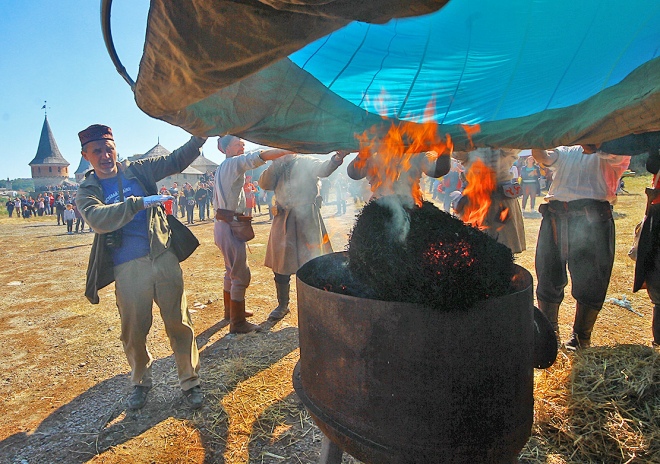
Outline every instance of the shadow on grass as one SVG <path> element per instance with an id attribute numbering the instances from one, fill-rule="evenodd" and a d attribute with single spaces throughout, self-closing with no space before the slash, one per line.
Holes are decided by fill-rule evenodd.
<path id="1" fill-rule="evenodd" d="M 298 347 L 298 329 L 291 326 L 278 331 L 240 336 L 226 335 L 208 346 L 212 336 L 227 325 L 227 321 L 221 321 L 196 336 L 198 345 L 205 348 L 200 351 L 202 389 L 207 397 L 204 406 L 193 412 L 184 404 L 176 376 L 176 367 L 173 356 L 155 360 L 152 367 L 154 384 L 145 407 L 138 411 L 128 411 L 125 405 L 130 389 L 128 374 L 117 375 L 99 383 L 53 412 L 32 432 L 15 434 L 0 442 L 0 462 L 65 462 L 71 464 L 83 463 L 104 452 L 136 437 L 169 418 L 185 420 L 198 427 L 205 450 L 205 461 L 217 463 L 224 462 L 223 454 L 227 431 L 227 417 L 222 418 L 222 398 L 233 391 L 239 384 L 274 364 Z M 206 427 L 211 422 L 216 423 L 211 435 Z M 235 370 L 238 359 L 244 367 L 239 371 Z M 256 358 L 260 363 L 246 362 Z"/>

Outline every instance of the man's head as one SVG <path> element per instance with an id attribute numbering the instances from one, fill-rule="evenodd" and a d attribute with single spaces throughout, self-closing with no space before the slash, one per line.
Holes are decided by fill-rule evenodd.
<path id="1" fill-rule="evenodd" d="M 225 136 L 218 138 L 218 149 L 223 153 L 229 158 L 240 155 L 244 154 L 244 145 L 243 141 L 239 138 L 235 136 L 231 135 L 225 135 Z"/>
<path id="2" fill-rule="evenodd" d="M 97 124 L 89 126 L 78 134 L 81 144 L 81 153 L 84 159 L 90 162 L 95 171 L 96 175 L 101 179 L 111 178 L 117 175 L 117 155 L 116 148 L 111 128 L 107 126 Z"/>

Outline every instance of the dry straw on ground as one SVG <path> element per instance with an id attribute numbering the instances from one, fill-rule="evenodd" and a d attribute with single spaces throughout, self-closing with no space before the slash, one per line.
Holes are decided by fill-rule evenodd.
<path id="1" fill-rule="evenodd" d="M 202 302 L 193 315 L 202 363 L 202 387 L 208 402 L 196 413 L 183 406 L 170 347 L 161 320 L 156 313 L 148 344 L 155 358 L 155 386 L 144 409 L 136 413 L 125 412 L 128 367 L 121 346 L 112 286 L 102 292 L 100 306 L 90 306 L 82 294 L 92 234 L 68 236 L 53 218 L 14 219 L 0 216 L 0 237 L 4 266 L 0 268 L 3 309 L 0 313 L 0 347 L 5 355 L 0 406 L 0 462 L 135 463 L 316 463 L 319 456 L 321 435 L 292 389 L 291 376 L 298 357 L 297 306 L 293 297 L 291 314 L 276 324 L 263 323 L 276 303 L 272 272 L 262 264 L 270 226 L 263 215 L 257 218 L 249 258 L 253 276 L 247 298 L 256 320 L 269 330 L 260 334 L 229 336 L 227 324 L 222 322 L 222 257 L 213 242 L 212 223 L 196 223 L 192 228 L 203 244 L 183 265 L 189 303 Z M 621 195 L 614 211 L 617 231 L 616 259 L 607 297 L 627 297 L 638 314 L 607 302 L 592 334 L 593 347 L 576 356 L 561 353 L 556 365 L 546 371 L 535 371 L 535 421 L 531 437 L 520 458 L 523 464 L 660 463 L 660 355 L 649 346 L 652 304 L 645 292 L 631 293 L 633 264 L 626 255 L 634 226 L 643 215 L 645 178 L 625 179 L 629 194 Z M 356 212 L 350 204 L 348 215 L 336 217 L 334 204 L 322 208 L 335 250 L 343 250 Z M 525 212 L 527 250 L 516 257 L 516 262 L 534 273 L 534 255 L 540 215 Z M 575 307 L 568 286 L 558 321 L 563 335 L 570 333 Z M 344 464 L 357 462 L 344 455 Z"/>
<path id="2" fill-rule="evenodd" d="M 541 458 L 546 457 L 548 462 L 597 463 L 621 462 L 660 463 L 660 353 L 651 347 L 638 345 L 619 345 L 612 347 L 596 347 L 584 351 L 573 357 L 561 353 L 555 366 L 537 375 L 535 386 L 536 400 L 534 434 L 521 457 L 524 462 L 544 462 Z"/>

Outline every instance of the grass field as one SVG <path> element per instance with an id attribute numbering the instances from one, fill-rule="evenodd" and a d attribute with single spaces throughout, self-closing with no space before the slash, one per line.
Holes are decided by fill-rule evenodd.
<path id="1" fill-rule="evenodd" d="M 203 245 L 182 265 L 201 355 L 203 387 L 207 402 L 201 410 L 192 413 L 182 403 L 170 347 L 156 309 L 148 346 L 154 357 L 155 386 L 143 411 L 127 412 L 128 368 L 119 339 L 119 323 L 112 286 L 101 291 L 101 304 L 91 306 L 83 296 L 85 273 L 93 234 L 67 235 L 52 217 L 25 219 L 8 218 L 0 212 L 0 243 L 2 247 L 0 345 L 5 356 L 0 384 L 0 462 L 189 463 L 315 463 L 319 458 L 321 434 L 292 390 L 291 375 L 298 358 L 297 310 L 294 298 L 291 313 L 276 325 L 265 321 L 276 304 L 272 272 L 263 265 L 269 227 L 266 214 L 255 218 L 256 239 L 250 242 L 251 284 L 246 302 L 255 313 L 253 320 L 264 325 L 265 333 L 232 337 L 222 319 L 222 256 L 213 242 L 212 222 L 199 222 L 191 227 Z M 532 435 L 519 460 L 525 463 L 660 463 L 660 363 L 657 352 L 650 348 L 652 306 L 645 292 L 631 293 L 634 264 L 626 255 L 632 241 L 632 230 L 642 216 L 649 177 L 626 178 L 626 194 L 621 195 L 614 210 L 617 231 L 616 260 L 607 298 L 628 298 L 634 311 L 606 302 L 592 336 L 593 348 L 576 357 L 561 353 L 555 367 L 535 373 L 535 423 Z M 334 205 L 322 209 L 334 249 L 343 250 L 357 210 L 351 204 L 345 216 L 334 216 Z M 540 216 L 525 214 L 527 249 L 516 260 L 534 275 L 534 254 Z M 560 312 L 560 330 L 565 337 L 571 330 L 574 304 L 569 291 Z M 357 462 L 346 454 L 343 462 Z"/>

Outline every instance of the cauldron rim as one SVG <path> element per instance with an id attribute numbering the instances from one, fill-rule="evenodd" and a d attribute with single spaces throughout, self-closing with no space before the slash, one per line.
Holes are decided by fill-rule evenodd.
<path id="1" fill-rule="evenodd" d="M 400 301 L 384 300 L 366 297 L 357 296 L 325 289 L 309 283 L 308 275 L 310 272 L 309 268 L 315 266 L 321 261 L 340 258 L 345 261 L 348 259 L 348 251 L 340 251 L 319 256 L 309 261 L 299 268 L 295 278 L 309 287 L 321 291 L 326 291 L 350 300 L 363 301 L 381 301 L 389 303 L 396 303 L 397 306 L 406 307 L 428 307 L 417 303 Z M 496 297 L 482 299 L 472 304 L 468 310 L 479 307 L 485 302 L 513 296 L 523 293 L 533 284 L 533 279 L 530 272 L 522 266 L 513 263 L 514 271 L 511 284 L 513 290 Z M 515 281 L 517 275 L 520 279 Z"/>

